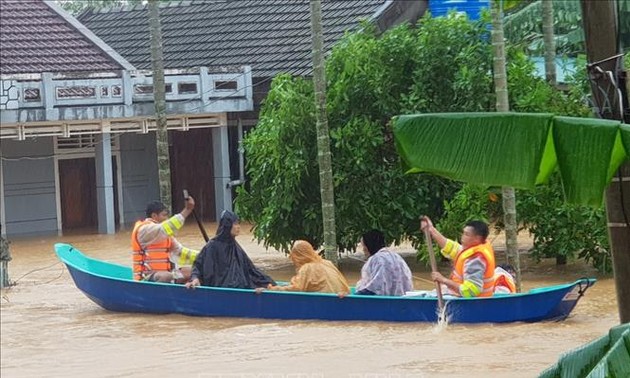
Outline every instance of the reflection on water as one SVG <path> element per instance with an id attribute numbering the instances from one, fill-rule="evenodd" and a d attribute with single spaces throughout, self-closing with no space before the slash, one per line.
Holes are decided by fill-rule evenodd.
<path id="1" fill-rule="evenodd" d="M 434 324 L 298 321 L 281 321 L 229 318 L 207 318 L 172 315 L 123 314 L 105 311 L 89 300 L 75 287 L 69 274 L 53 255 L 53 243 L 69 242 L 88 255 L 122 264 L 129 264 L 129 230 L 113 235 L 78 235 L 13 241 L 11 248 L 14 259 L 10 264 L 11 279 L 18 280 L 18 285 L 1 293 L 1 377 L 57 377 L 80 376 L 111 377 L 160 377 L 170 375 L 193 377 L 285 377 L 290 375 L 304 377 L 367 377 L 377 373 L 400 377 L 533 377 L 558 359 L 561 353 L 600 336 L 618 322 L 613 279 L 602 277 L 580 302 L 569 319 L 556 323 L 492 325 L 449 325 L 441 330 Z M 596 274 L 589 267 L 579 264 L 558 268 L 550 261 L 534 267 L 525 261 L 524 284 L 526 290 L 533 287 L 566 282 Z M 294 271 L 287 258 L 275 251 L 267 251 L 252 241 L 250 235 L 241 235 L 239 241 L 257 264 L 265 268 L 275 279 L 288 280 Z M 185 245 L 199 249 L 204 244 L 197 228 L 187 225 L 178 239 Z M 431 289 L 426 268 L 411 260 L 417 289 Z M 341 268 L 352 284 L 358 279 L 361 262 L 345 258 Z"/>

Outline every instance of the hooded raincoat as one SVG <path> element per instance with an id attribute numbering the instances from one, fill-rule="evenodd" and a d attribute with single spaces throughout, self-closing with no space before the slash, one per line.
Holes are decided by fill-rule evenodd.
<path id="1" fill-rule="evenodd" d="M 275 284 L 273 279 L 256 268 L 253 263 L 231 234 L 231 230 L 234 223 L 238 222 L 238 217 L 232 212 L 224 211 L 221 217 L 216 236 L 209 241 L 198 255 L 193 265 L 191 280 L 198 278 L 203 286 L 252 289 L 259 287 L 266 287 L 270 284 Z"/>
<path id="2" fill-rule="evenodd" d="M 402 296 L 408 291 L 413 290 L 412 274 L 408 266 L 402 257 L 396 253 L 387 250 L 383 248 L 369 257 L 368 261 L 363 266 L 361 272 L 361 278 L 356 287 L 357 294 L 367 294 L 393 296 Z"/>
<path id="3" fill-rule="evenodd" d="M 287 291 L 319 292 L 328 293 L 348 293 L 350 290 L 347 281 L 338 269 L 331 262 L 320 257 L 308 241 L 298 240 L 294 245 L 289 256 L 293 262 L 296 268 L 296 274 L 291 280 L 290 284 L 286 286 L 274 286 L 269 288 L 270 290 Z"/>

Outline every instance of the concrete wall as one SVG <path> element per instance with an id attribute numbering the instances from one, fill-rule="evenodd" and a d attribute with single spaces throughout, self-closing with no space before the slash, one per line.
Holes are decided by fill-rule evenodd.
<path id="1" fill-rule="evenodd" d="M 2 231 L 11 237 L 20 236 L 58 234 L 56 210 L 54 152 L 53 137 L 29 139 L 24 141 L 2 140 L 1 147 L 5 220 Z M 120 136 L 121 171 L 123 208 L 125 223 L 129 225 L 144 217 L 145 206 L 148 202 L 159 199 L 159 192 L 156 153 L 155 132 L 146 134 L 124 134 Z"/>
<path id="2" fill-rule="evenodd" d="M 150 133 L 146 134 L 123 134 L 120 139 L 121 168 L 123 207 L 125 223 L 129 225 L 134 223 L 137 219 L 144 219 L 146 206 L 149 201 L 159 200 L 159 192 L 156 150 L 155 133 Z"/>
<path id="3" fill-rule="evenodd" d="M 3 227 L 7 234 L 12 236 L 27 235 L 57 234 L 56 198 L 55 193 L 55 174 L 53 154 L 53 137 L 20 141 L 2 140 L 0 154 L 2 156 L 5 216 L 6 223 Z"/>

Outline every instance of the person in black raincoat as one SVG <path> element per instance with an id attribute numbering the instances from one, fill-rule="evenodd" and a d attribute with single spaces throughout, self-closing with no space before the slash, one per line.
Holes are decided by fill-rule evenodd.
<path id="1" fill-rule="evenodd" d="M 230 211 L 223 211 L 216 236 L 208 242 L 198 255 L 193 265 L 190 282 L 186 283 L 186 288 L 193 288 L 200 285 L 218 287 L 253 289 L 259 287 L 266 287 L 270 284 L 275 285 L 275 281 L 270 277 L 257 269 L 242 248 L 237 242 L 235 238 L 240 232 L 239 217 Z"/>

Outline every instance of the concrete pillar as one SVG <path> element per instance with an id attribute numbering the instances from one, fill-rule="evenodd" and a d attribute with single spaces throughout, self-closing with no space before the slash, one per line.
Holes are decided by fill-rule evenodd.
<path id="1" fill-rule="evenodd" d="M 46 72 L 41 74 L 42 86 L 42 93 L 40 93 L 43 104 L 45 110 L 46 120 L 55 119 L 55 110 L 54 106 L 55 102 L 55 88 L 52 76 L 52 73 Z"/>
<path id="2" fill-rule="evenodd" d="M 122 94 L 124 106 L 123 109 L 123 113 L 125 117 L 133 117 L 135 116 L 132 105 L 133 103 L 133 83 L 129 71 L 123 70 L 121 73 Z"/>
<path id="3" fill-rule="evenodd" d="M 104 133 L 98 136 L 98 140 L 95 147 L 96 151 L 95 162 L 96 160 L 96 176 L 97 198 L 98 224 L 98 232 L 102 234 L 115 234 L 115 228 L 114 198 L 113 183 L 111 145 L 111 133 Z"/>
<path id="4" fill-rule="evenodd" d="M 204 106 L 209 103 L 209 93 L 213 88 L 213 84 L 210 80 L 207 67 L 199 67 L 200 85 L 199 90 L 200 96 L 200 100 Z"/>
<path id="5" fill-rule="evenodd" d="M 228 184 L 231 180 L 230 173 L 229 148 L 228 128 L 226 126 L 212 128 L 213 158 L 214 178 L 216 213 L 216 220 L 219 221 L 221 212 L 224 210 L 232 211 L 232 198 L 231 189 Z"/>

